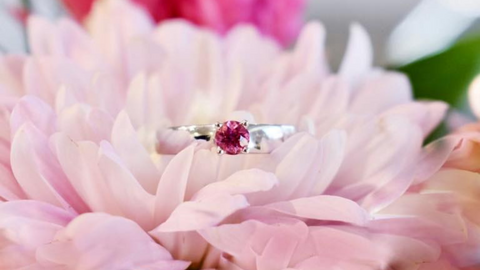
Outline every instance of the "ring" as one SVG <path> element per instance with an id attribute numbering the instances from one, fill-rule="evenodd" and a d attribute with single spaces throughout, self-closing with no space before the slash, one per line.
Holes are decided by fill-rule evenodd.
<path id="1" fill-rule="evenodd" d="M 212 141 L 216 145 L 218 154 L 222 154 L 235 155 L 249 153 L 270 153 L 277 145 L 285 140 L 296 132 L 295 126 L 291 125 L 265 124 L 252 124 L 247 121 L 234 121 L 230 120 L 223 123 L 219 123 L 203 125 L 191 125 L 170 127 L 171 130 L 188 132 L 194 139 L 199 140 Z"/>

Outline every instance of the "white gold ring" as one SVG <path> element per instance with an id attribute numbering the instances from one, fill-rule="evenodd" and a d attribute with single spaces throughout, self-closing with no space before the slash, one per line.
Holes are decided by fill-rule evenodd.
<path id="1" fill-rule="evenodd" d="M 195 140 L 204 140 L 209 142 L 213 142 L 216 146 L 219 154 L 224 154 L 233 155 L 249 153 L 269 153 L 279 144 L 296 132 L 295 126 L 291 125 L 265 124 L 252 124 L 245 121 L 240 122 L 236 121 L 227 121 L 223 123 L 200 125 L 191 125 L 171 127 L 170 130 L 183 131 L 187 131 Z"/>

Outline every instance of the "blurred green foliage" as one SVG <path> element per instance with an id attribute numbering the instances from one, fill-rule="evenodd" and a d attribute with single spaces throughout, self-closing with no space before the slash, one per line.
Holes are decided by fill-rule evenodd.
<path id="1" fill-rule="evenodd" d="M 404 66 L 395 68 L 408 76 L 412 84 L 415 98 L 422 100 L 441 100 L 449 103 L 452 107 L 465 113 L 470 114 L 470 110 L 468 106 L 467 91 L 470 84 L 476 76 L 480 74 L 480 35 L 460 41 L 448 49 L 438 54 L 431 56 L 425 58 Z M 442 136 L 449 132 L 444 122 L 429 136 L 427 143 Z"/>
<path id="2" fill-rule="evenodd" d="M 467 89 L 472 81 L 480 72 L 480 36 L 467 39 L 459 42 L 448 49 L 440 53 L 398 68 L 398 70 L 407 74 L 412 83 L 415 98 L 420 99 L 426 99 L 441 100 L 448 103 L 452 106 L 465 112 L 469 111 L 468 110 L 466 99 Z"/>
<path id="3" fill-rule="evenodd" d="M 471 114 L 468 104 L 467 95 L 467 91 L 470 84 L 476 76 L 480 74 L 480 35 L 460 41 L 448 49 L 433 56 L 429 56 L 425 58 L 404 66 L 395 69 L 408 75 L 411 81 L 415 98 L 422 100 L 441 100 L 447 102 L 452 107 L 467 114 Z M 449 132 L 444 122 L 437 127 L 437 129 L 427 138 L 426 143 L 430 142 L 448 133 Z"/>

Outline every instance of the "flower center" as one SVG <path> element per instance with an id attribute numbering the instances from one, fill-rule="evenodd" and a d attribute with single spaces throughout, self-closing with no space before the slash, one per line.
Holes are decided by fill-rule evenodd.
<path id="1" fill-rule="evenodd" d="M 227 154 L 236 155 L 240 153 L 247 147 L 250 140 L 250 135 L 248 129 L 241 123 L 237 121 L 226 121 L 217 131 L 215 135 L 215 144 L 222 150 Z"/>

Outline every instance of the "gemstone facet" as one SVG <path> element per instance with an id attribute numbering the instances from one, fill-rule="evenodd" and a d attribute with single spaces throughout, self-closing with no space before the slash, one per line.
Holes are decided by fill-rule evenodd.
<path id="1" fill-rule="evenodd" d="M 248 129 L 241 123 L 237 121 L 225 121 L 218 129 L 215 135 L 215 144 L 222 150 L 227 154 L 232 155 L 236 155 L 241 153 L 248 146 L 250 139 L 250 135 Z"/>

